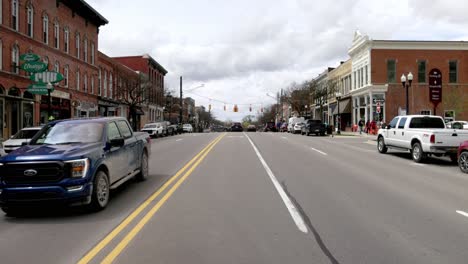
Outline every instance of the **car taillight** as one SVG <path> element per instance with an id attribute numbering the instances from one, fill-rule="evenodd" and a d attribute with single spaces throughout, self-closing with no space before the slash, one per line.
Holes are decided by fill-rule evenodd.
<path id="1" fill-rule="evenodd" d="M 435 136 L 433 133 L 430 137 L 430 143 L 435 143 Z"/>

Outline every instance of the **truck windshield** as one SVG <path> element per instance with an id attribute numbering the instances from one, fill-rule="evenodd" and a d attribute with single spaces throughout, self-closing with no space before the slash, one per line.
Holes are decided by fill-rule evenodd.
<path id="1" fill-rule="evenodd" d="M 65 122 L 56 124 L 43 132 L 29 144 L 34 145 L 48 144 L 53 145 L 66 144 L 81 143 L 92 143 L 101 141 L 104 125 L 99 123 L 69 123 Z"/>
<path id="2" fill-rule="evenodd" d="M 427 117 L 414 117 L 416 118 L 412 118 L 409 126 L 410 128 L 427 129 L 444 129 L 445 125 L 442 119 L 441 118 Z"/>

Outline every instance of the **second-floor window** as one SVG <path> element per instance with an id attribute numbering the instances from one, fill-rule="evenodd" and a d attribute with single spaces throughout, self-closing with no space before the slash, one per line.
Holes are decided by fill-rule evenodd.
<path id="1" fill-rule="evenodd" d="M 83 80 L 83 88 L 84 92 L 88 92 L 88 79 L 86 74 L 85 73 Z"/>
<path id="2" fill-rule="evenodd" d="M 104 75 L 103 86 L 103 96 L 106 97 L 107 97 L 107 73 L 108 72 L 104 71 Z"/>
<path id="3" fill-rule="evenodd" d="M 11 13 L 12 17 L 11 24 L 12 29 L 18 31 L 19 25 L 19 19 L 18 15 L 19 13 L 18 11 L 19 7 L 18 0 L 12 0 L 11 5 Z"/>
<path id="4" fill-rule="evenodd" d="M 101 96 L 102 94 L 102 75 L 101 77 L 102 73 L 101 68 L 99 68 L 98 77 L 98 96 Z"/>
<path id="5" fill-rule="evenodd" d="M 3 46 L 2 39 L 0 39 L 0 70 L 4 69 L 3 68 Z"/>
<path id="6" fill-rule="evenodd" d="M 19 74 L 19 49 L 18 45 L 14 45 L 12 49 L 12 72 L 18 74 Z"/>
<path id="7" fill-rule="evenodd" d="M 76 73 L 76 90 L 78 90 L 79 92 L 80 88 L 80 73 L 78 70 Z"/>
<path id="8" fill-rule="evenodd" d="M 57 50 L 58 49 L 60 48 L 59 43 L 60 27 L 58 21 L 56 21 L 54 25 L 54 46 Z"/>
<path id="9" fill-rule="evenodd" d="M 109 78 L 109 98 L 113 98 L 113 77 L 112 73 L 108 74 L 110 75 Z"/>
<path id="10" fill-rule="evenodd" d="M 33 37 L 34 29 L 33 31 L 34 15 L 34 11 L 32 6 L 30 3 L 27 8 L 27 34 L 29 37 Z"/>
<path id="11" fill-rule="evenodd" d="M 76 35 L 76 56 L 79 60 L 80 58 L 80 36 L 78 32 Z"/>
<path id="12" fill-rule="evenodd" d="M 69 30 L 68 28 L 64 28 L 64 51 L 67 53 L 69 53 Z"/>
<path id="13" fill-rule="evenodd" d="M 60 65 L 58 61 L 56 61 L 54 65 L 54 70 L 55 72 L 59 72 L 60 66 Z"/>
<path id="14" fill-rule="evenodd" d="M 91 43 L 91 64 L 94 65 L 95 63 L 95 47 L 94 43 Z"/>
<path id="15" fill-rule="evenodd" d="M 426 61 L 424 60 L 420 60 L 422 61 L 418 61 L 418 83 L 426 83 Z"/>
<path id="16" fill-rule="evenodd" d="M 49 23 L 48 16 L 46 15 L 44 15 L 43 20 L 43 42 L 46 44 L 50 43 L 48 41 L 48 35 L 49 31 L 48 27 Z"/>
<path id="17" fill-rule="evenodd" d="M 449 83 L 457 83 L 458 81 L 458 62 L 456 60 L 452 60 L 450 61 L 449 62 Z"/>
<path id="18" fill-rule="evenodd" d="M 92 75 L 91 78 L 91 83 L 90 84 L 91 88 L 91 92 L 89 93 L 94 94 L 94 84 L 95 86 L 94 81 L 95 83 L 94 75 Z"/>
<path id="19" fill-rule="evenodd" d="M 391 59 L 387 60 L 387 82 L 390 83 L 395 83 L 396 81 L 396 62 L 394 59 Z"/>
<path id="20" fill-rule="evenodd" d="M 67 87 L 68 89 L 69 79 L 69 69 L 68 65 L 64 67 L 64 87 Z"/>

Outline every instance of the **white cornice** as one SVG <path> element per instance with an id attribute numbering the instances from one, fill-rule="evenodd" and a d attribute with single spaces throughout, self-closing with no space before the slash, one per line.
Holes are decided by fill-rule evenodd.
<path id="1" fill-rule="evenodd" d="M 381 40 L 373 40 L 371 43 L 371 49 L 385 49 L 406 50 L 468 50 L 468 42 L 464 41 L 403 41 Z"/>

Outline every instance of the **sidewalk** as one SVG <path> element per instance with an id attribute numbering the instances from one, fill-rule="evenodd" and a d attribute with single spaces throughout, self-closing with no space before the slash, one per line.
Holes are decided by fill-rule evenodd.
<path id="1" fill-rule="evenodd" d="M 363 132 L 361 135 L 359 132 L 341 131 L 341 134 L 339 135 L 337 135 L 335 131 L 333 134 L 333 136 L 340 137 L 340 136 L 351 137 L 356 137 L 367 138 L 370 140 L 377 141 L 377 135 L 368 134 Z"/>

